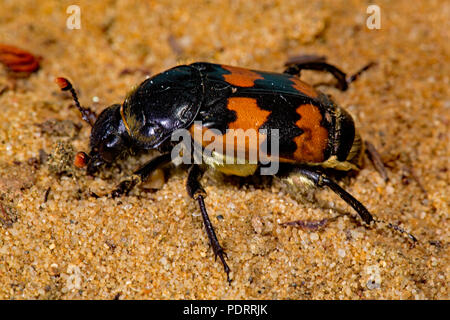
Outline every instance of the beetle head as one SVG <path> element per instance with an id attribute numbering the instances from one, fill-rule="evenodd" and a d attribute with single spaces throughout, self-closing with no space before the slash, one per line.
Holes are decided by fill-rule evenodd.
<path id="1" fill-rule="evenodd" d="M 92 174 L 96 172 L 100 166 L 106 163 L 112 163 L 118 156 L 122 154 L 130 148 L 131 144 L 130 138 L 121 117 L 120 111 L 121 105 L 117 104 L 112 105 L 102 111 L 98 118 L 95 113 L 91 109 L 83 107 L 80 104 L 75 90 L 69 80 L 65 78 L 59 77 L 54 80 L 62 91 L 70 91 L 77 108 L 81 113 L 83 119 L 92 126 L 90 141 L 90 151 L 89 156 L 83 152 L 79 152 L 75 159 L 75 165 L 79 167 L 84 167 L 87 163 L 87 170 L 88 174 Z"/>
<path id="2" fill-rule="evenodd" d="M 96 120 L 91 131 L 89 160 L 87 166 L 87 170 L 88 174 L 92 174 L 96 172 L 100 166 L 106 163 L 111 163 L 120 155 L 129 149 L 129 137 L 120 114 L 120 104 L 115 104 L 103 110 Z"/>

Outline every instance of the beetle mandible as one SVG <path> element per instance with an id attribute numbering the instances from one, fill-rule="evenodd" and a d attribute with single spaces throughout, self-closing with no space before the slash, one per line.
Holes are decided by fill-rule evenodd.
<path id="1" fill-rule="evenodd" d="M 157 168 L 172 161 L 171 152 L 175 144 L 170 138 L 173 133 L 181 128 L 192 132 L 194 121 L 201 121 L 201 130 L 218 130 L 222 136 L 230 129 L 278 129 L 279 156 L 275 161 L 286 164 L 291 168 L 290 177 L 298 177 L 287 181 L 299 181 L 311 187 L 328 187 L 350 205 L 367 225 L 383 221 L 375 218 L 361 203 L 336 183 L 325 173 L 324 168 L 342 171 L 356 170 L 360 168 L 364 144 L 355 127 L 352 117 L 329 97 L 300 79 L 301 70 L 315 70 L 329 72 L 337 79 L 337 88 L 344 90 L 364 71 L 370 68 L 370 64 L 351 76 L 325 61 L 324 57 L 304 56 L 296 62 L 287 64 L 287 69 L 282 73 L 264 72 L 217 64 L 201 62 L 177 66 L 145 80 L 127 96 L 123 104 L 113 104 L 102 111 L 98 117 L 89 109 L 82 107 L 71 84 L 64 78 L 55 79 L 61 89 L 70 91 L 83 118 L 92 126 L 89 155 L 85 154 L 88 174 L 94 174 L 104 163 L 111 163 L 131 149 L 140 150 L 157 150 L 162 154 L 147 162 L 130 177 L 120 183 L 110 196 L 115 197 L 127 194 L 132 188 L 146 179 Z M 189 196 L 198 202 L 205 228 L 215 256 L 220 258 L 229 281 L 230 269 L 225 260 L 226 255 L 216 235 L 206 209 L 204 199 L 206 194 L 200 183 L 205 166 L 194 163 L 189 168 L 186 186 Z M 206 164 L 226 174 L 248 176 L 259 173 L 260 163 L 248 163 L 223 165 L 223 155 L 217 153 L 203 158 Z M 414 243 L 417 239 L 396 225 L 387 223 L 389 227 L 407 235 Z M 203 141 L 196 141 L 194 136 L 193 144 L 197 143 L 204 147 Z"/>

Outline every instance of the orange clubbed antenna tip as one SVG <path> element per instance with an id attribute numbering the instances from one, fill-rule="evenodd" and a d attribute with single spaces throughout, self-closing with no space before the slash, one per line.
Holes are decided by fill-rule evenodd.
<path id="1" fill-rule="evenodd" d="M 72 88 L 72 84 L 65 78 L 61 77 L 57 77 L 56 79 L 55 77 L 55 82 L 60 88 L 60 89 L 64 91 L 69 90 Z"/>
<path id="2" fill-rule="evenodd" d="M 82 168 L 86 166 L 88 161 L 89 157 L 86 153 L 81 151 L 76 154 L 74 161 L 74 165 L 78 168 Z"/>

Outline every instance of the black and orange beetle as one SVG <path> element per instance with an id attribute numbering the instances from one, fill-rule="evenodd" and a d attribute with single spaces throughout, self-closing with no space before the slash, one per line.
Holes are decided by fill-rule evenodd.
<path id="1" fill-rule="evenodd" d="M 345 91 L 349 85 L 367 66 L 348 78 L 345 73 L 317 56 L 305 56 L 294 64 L 289 64 L 283 73 L 264 72 L 229 66 L 202 62 L 178 66 L 147 79 L 128 95 L 123 104 L 115 104 L 107 108 L 97 117 L 89 109 L 81 107 L 71 84 L 65 78 L 58 78 L 57 82 L 62 90 L 70 90 L 83 117 L 92 126 L 89 155 L 79 154 L 78 164 L 86 164 L 88 173 L 93 175 L 103 163 L 111 163 L 130 149 L 144 150 L 157 149 L 161 154 L 148 162 L 128 179 L 121 182 L 111 194 L 114 198 L 126 194 L 135 186 L 147 178 L 154 169 L 172 161 L 171 152 L 175 144 L 170 138 L 175 131 L 181 129 L 192 130 L 196 121 L 201 121 L 202 130 L 216 129 L 224 136 L 228 129 L 278 129 L 279 149 L 278 161 L 291 167 L 291 176 L 297 177 L 296 181 L 318 187 L 327 186 L 354 208 L 364 222 L 368 225 L 377 221 L 361 203 L 328 177 L 322 168 L 329 168 L 342 171 L 359 170 L 364 146 L 350 115 L 329 97 L 299 79 L 300 72 L 307 69 L 330 72 L 338 81 L 338 88 Z M 229 268 L 225 260 L 225 253 L 218 240 L 206 210 L 204 201 L 205 193 L 199 181 L 206 167 L 195 163 L 190 166 L 187 181 L 187 193 L 198 202 L 209 239 L 215 256 L 220 258 L 229 281 Z M 258 173 L 259 164 L 223 165 L 216 159 L 208 158 L 203 162 L 227 174 L 246 176 Z M 408 235 L 413 242 L 417 241 L 415 237 L 395 225 L 387 224 L 392 228 Z M 194 139 L 192 143 L 203 143 Z"/>

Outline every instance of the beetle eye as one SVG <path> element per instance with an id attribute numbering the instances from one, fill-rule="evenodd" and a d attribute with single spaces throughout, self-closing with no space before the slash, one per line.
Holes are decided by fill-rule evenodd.
<path id="1" fill-rule="evenodd" d="M 112 148 L 118 143 L 119 137 L 115 135 L 109 135 L 105 141 L 105 144 L 107 148 Z"/>
<path id="2" fill-rule="evenodd" d="M 120 142 L 121 138 L 116 135 L 112 134 L 106 138 L 100 146 L 99 151 L 99 153 L 103 159 L 104 160 L 108 162 L 110 162 L 114 161 L 116 157 L 119 152 L 121 143 Z"/>

